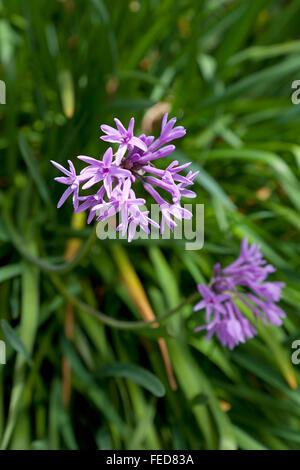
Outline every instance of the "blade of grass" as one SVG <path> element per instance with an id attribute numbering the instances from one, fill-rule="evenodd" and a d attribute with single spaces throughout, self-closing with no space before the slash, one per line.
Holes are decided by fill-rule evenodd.
<path id="1" fill-rule="evenodd" d="M 19 336 L 30 356 L 32 355 L 38 323 L 39 309 L 39 272 L 36 267 L 24 261 L 22 280 L 22 312 L 19 331 Z M 1 444 L 1 449 L 6 449 L 8 445 L 17 421 L 21 404 L 23 391 L 25 386 L 26 376 L 26 359 L 22 354 L 18 354 L 15 363 L 13 384 L 10 401 L 8 416 Z M 28 248 L 32 253 L 36 253 L 36 245 L 32 242 Z"/>

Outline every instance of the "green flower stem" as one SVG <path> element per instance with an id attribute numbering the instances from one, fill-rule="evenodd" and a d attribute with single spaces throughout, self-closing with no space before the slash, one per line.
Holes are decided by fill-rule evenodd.
<path id="1" fill-rule="evenodd" d="M 199 294 L 195 293 L 190 296 L 177 306 L 159 317 L 151 321 L 121 321 L 108 316 L 78 299 L 67 290 L 64 283 L 60 279 L 58 275 L 70 272 L 88 252 L 96 239 L 96 230 L 94 230 L 77 255 L 69 262 L 58 265 L 48 263 L 32 255 L 27 249 L 22 239 L 15 230 L 8 211 L 4 208 L 3 212 L 7 228 L 11 237 L 11 241 L 19 253 L 27 260 L 42 270 L 48 273 L 53 283 L 61 294 L 71 303 L 82 310 L 96 317 L 103 323 L 113 328 L 122 329 L 141 329 L 162 322 L 176 313 L 184 306 L 197 298 Z"/>
<path id="2" fill-rule="evenodd" d="M 182 302 L 177 306 L 164 314 L 156 318 L 152 321 L 126 321 L 118 320 L 108 316 L 78 299 L 77 297 L 72 294 L 66 289 L 65 285 L 57 275 L 51 274 L 50 277 L 53 283 L 59 292 L 71 303 L 76 307 L 96 317 L 103 323 L 113 328 L 120 329 L 125 329 L 130 330 L 135 329 L 140 329 L 156 324 L 160 323 L 164 321 L 179 311 L 186 305 L 192 302 L 197 299 L 199 295 L 198 292 L 191 295 Z"/>
<path id="3" fill-rule="evenodd" d="M 47 262 L 35 257 L 29 252 L 25 246 L 24 242 L 16 231 L 14 227 L 10 216 L 7 209 L 5 207 L 3 210 L 4 219 L 14 247 L 18 250 L 21 255 L 30 262 L 35 265 L 41 270 L 49 273 L 64 274 L 70 272 L 73 268 L 77 266 L 81 260 L 85 257 L 96 240 L 96 230 L 94 229 L 89 237 L 86 241 L 73 259 L 69 262 L 65 262 L 61 264 L 57 265 Z"/>

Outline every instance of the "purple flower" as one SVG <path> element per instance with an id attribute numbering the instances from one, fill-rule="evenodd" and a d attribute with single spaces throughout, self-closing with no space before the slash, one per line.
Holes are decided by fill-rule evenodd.
<path id="1" fill-rule="evenodd" d="M 107 125 L 102 125 L 101 130 L 108 135 L 100 137 L 102 140 L 107 141 L 113 143 L 119 143 L 120 145 L 116 155 L 116 161 L 118 165 L 120 163 L 127 149 L 131 149 L 135 146 L 144 151 L 147 151 L 147 146 L 142 140 L 138 138 L 133 135 L 134 123 L 134 118 L 131 118 L 129 123 L 128 130 L 126 130 L 122 123 L 116 118 L 114 120 L 117 126 L 117 129 L 111 127 Z"/>
<path id="2" fill-rule="evenodd" d="M 185 219 L 189 219 L 192 217 L 192 213 L 185 208 L 181 207 L 179 203 L 170 204 L 164 200 L 160 194 L 149 184 L 145 182 L 144 187 L 148 192 L 155 200 L 159 204 L 162 215 L 161 223 L 160 228 L 160 234 L 164 234 L 165 224 L 173 231 L 177 225 L 175 221 L 172 217 L 173 217 L 179 220 Z"/>
<path id="3" fill-rule="evenodd" d="M 118 231 L 121 231 L 123 236 L 124 236 L 127 230 L 131 211 L 133 207 L 145 204 L 145 200 L 140 198 L 136 198 L 134 191 L 131 188 L 131 180 L 128 178 L 121 184 L 115 187 L 111 195 L 110 201 L 107 203 L 96 205 L 93 210 L 99 210 L 99 215 L 97 219 L 98 221 L 105 220 L 108 216 L 112 216 L 119 212 L 121 216 L 121 224 L 117 228 Z"/>
<path id="4" fill-rule="evenodd" d="M 151 144 L 150 148 L 152 151 L 173 140 L 183 137 L 186 133 L 186 131 L 183 126 L 178 126 L 174 128 L 174 126 L 177 120 L 176 118 L 172 118 L 169 122 L 167 121 L 168 117 L 168 116 L 167 112 L 162 119 L 161 128 L 161 133 L 159 138 Z"/>
<path id="5" fill-rule="evenodd" d="M 129 224 L 128 237 L 128 241 L 131 242 L 135 234 L 136 230 L 136 229 L 139 225 L 145 233 L 149 234 L 150 232 L 149 226 L 148 228 L 149 223 L 159 229 L 159 225 L 154 221 L 150 218 L 148 217 L 149 211 L 143 211 L 143 213 L 137 205 L 133 205 L 130 209 L 130 216 L 128 220 Z"/>
<path id="6" fill-rule="evenodd" d="M 198 289 L 203 299 L 194 308 L 194 312 L 206 308 L 206 324 L 195 329 L 196 332 L 206 329 L 207 333 L 206 339 L 209 340 L 215 333 L 223 345 L 233 349 L 237 344 L 242 343 L 256 335 L 257 331 L 247 318 L 242 314 L 238 306 L 239 301 L 252 312 L 254 320 L 260 319 L 265 325 L 272 324 L 278 326 L 282 325 L 282 319 L 286 316 L 284 311 L 275 304 L 281 297 L 281 290 L 285 284 L 281 282 L 264 282 L 270 273 L 276 270 L 264 260 L 259 246 L 253 244 L 248 247 L 248 241 L 245 237 L 242 241 L 240 254 L 236 261 L 222 270 L 219 263 L 214 266 L 214 276 L 209 285 L 198 285 Z"/>
<path id="7" fill-rule="evenodd" d="M 51 163 L 63 173 L 67 176 L 63 177 L 59 177 L 53 178 L 58 182 L 69 186 L 62 195 L 57 205 L 59 209 L 73 192 L 73 205 L 75 209 L 78 207 L 78 198 L 79 186 L 80 180 L 76 173 L 73 163 L 69 160 L 68 161 L 69 166 L 69 170 L 66 169 L 61 165 L 56 162 L 51 160 Z"/>
<path id="8" fill-rule="evenodd" d="M 82 187 L 83 190 L 89 188 L 98 182 L 103 181 L 103 184 L 109 198 L 112 190 L 112 183 L 114 178 L 124 179 L 124 178 L 132 176 L 128 170 L 120 168 L 113 163 L 113 152 L 111 147 L 104 153 L 102 161 L 90 157 L 84 156 L 80 156 L 76 157 L 91 165 L 82 170 L 81 175 L 90 179 Z"/>
<path id="9" fill-rule="evenodd" d="M 84 201 L 77 209 L 75 212 L 78 213 L 82 212 L 90 208 L 90 212 L 87 221 L 89 225 L 94 218 L 97 212 L 97 206 L 103 202 L 103 198 L 105 194 L 105 189 L 104 184 L 97 193 L 93 195 L 82 196 L 78 198 L 80 201 Z"/>
<path id="10" fill-rule="evenodd" d="M 147 233 L 149 233 L 149 224 L 158 227 L 157 223 L 148 217 L 149 211 L 141 211 L 140 207 L 146 200 L 137 197 L 132 186 L 137 179 L 161 208 L 161 220 L 160 229 L 163 234 L 166 223 L 173 231 L 177 224 L 175 220 L 190 219 L 193 215 L 181 206 L 181 197 L 194 198 L 196 194 L 185 187 L 192 185 L 197 174 L 190 171 L 185 175 L 181 174 L 190 164 L 179 165 L 178 161 L 174 161 L 165 169 L 157 168 L 154 164 L 158 159 L 163 158 L 173 152 L 175 148 L 171 141 L 184 136 L 186 132 L 182 126 L 175 126 L 176 117 L 168 121 L 167 113 L 162 120 L 160 136 L 156 139 L 152 136 L 141 135 L 137 137 L 133 135 L 134 125 L 134 118 L 131 119 L 127 130 L 119 120 L 115 119 L 117 129 L 103 124 L 101 128 L 105 135 L 101 137 L 102 140 L 118 144 L 118 148 L 114 154 L 111 146 L 107 149 L 101 160 L 81 155 L 77 157 L 88 165 L 77 176 L 73 164 L 69 161 L 70 171 L 66 170 L 57 163 L 51 162 L 68 176 L 56 179 L 60 182 L 69 185 L 59 202 L 59 207 L 63 204 L 69 195 L 73 193 L 73 204 L 76 213 L 89 210 L 88 223 L 92 221 L 97 213 L 97 221 L 104 220 L 118 213 L 120 214 L 121 222 L 117 228 L 124 235 L 128 229 L 128 241 L 132 240 L 138 226 Z M 82 191 L 95 187 L 95 193 L 88 195 L 79 195 L 79 187 L 82 182 Z M 173 203 L 168 202 L 160 193 L 169 194 Z"/>

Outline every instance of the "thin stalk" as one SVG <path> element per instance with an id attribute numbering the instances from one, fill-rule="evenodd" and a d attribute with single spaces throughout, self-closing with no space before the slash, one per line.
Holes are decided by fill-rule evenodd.
<path id="1" fill-rule="evenodd" d="M 200 294 L 196 293 L 193 294 L 187 298 L 177 306 L 164 314 L 151 321 L 126 321 L 118 320 L 108 316 L 78 299 L 77 297 L 72 294 L 66 289 L 65 285 L 57 275 L 52 274 L 50 277 L 53 283 L 59 292 L 71 303 L 75 306 L 84 311 L 94 316 L 103 323 L 113 328 L 120 329 L 128 329 L 126 330 L 140 329 L 156 324 L 161 323 L 179 311 L 181 308 L 197 299 Z"/>
<path id="2" fill-rule="evenodd" d="M 3 213 L 5 222 L 11 238 L 11 240 L 14 246 L 25 259 L 35 265 L 41 270 L 49 273 L 64 274 L 68 273 L 75 267 L 79 264 L 79 263 L 86 255 L 95 242 L 96 240 L 96 231 L 97 230 L 93 229 L 89 237 L 78 252 L 71 261 L 62 263 L 58 265 L 53 264 L 42 260 L 36 257 L 29 252 L 26 247 L 23 240 L 19 235 L 14 227 L 10 216 L 7 209 L 3 207 Z"/>
<path id="3" fill-rule="evenodd" d="M 64 284 L 60 279 L 58 275 L 67 273 L 75 267 L 90 249 L 96 239 L 96 231 L 94 231 L 78 253 L 70 262 L 55 266 L 51 263 L 47 263 L 32 255 L 26 248 L 25 244 L 14 228 L 8 211 L 4 208 L 3 212 L 7 228 L 10 234 L 12 243 L 16 249 L 25 259 L 38 267 L 42 270 L 48 273 L 53 283 L 62 295 L 74 305 L 86 312 L 98 318 L 103 323 L 111 327 L 119 329 L 139 329 L 160 323 L 167 319 L 179 311 L 182 307 L 196 299 L 200 294 L 194 293 L 177 306 L 159 317 L 151 321 L 122 321 L 110 317 L 81 301 L 67 290 Z"/>

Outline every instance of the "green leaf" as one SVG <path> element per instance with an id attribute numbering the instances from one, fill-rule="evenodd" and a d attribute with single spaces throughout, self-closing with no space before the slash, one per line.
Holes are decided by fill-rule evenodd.
<path id="1" fill-rule="evenodd" d="M 157 397 L 161 397 L 165 395 L 165 388 L 161 382 L 154 374 L 142 367 L 138 366 L 128 363 L 122 363 L 120 362 L 107 365 L 97 370 L 96 375 L 100 377 L 120 377 L 131 380 L 137 384 L 141 386 L 150 392 Z"/>
<path id="2" fill-rule="evenodd" d="M 275 175 L 279 182 L 285 190 L 287 194 L 296 207 L 300 210 L 300 184 L 297 178 L 283 159 L 274 153 L 265 151 L 246 148 L 236 149 L 231 149 L 225 148 L 223 149 L 216 149 L 209 152 L 208 158 L 215 160 L 225 160 L 227 163 L 229 159 L 237 159 L 237 160 L 263 163 L 269 166 L 273 170 Z"/>
<path id="3" fill-rule="evenodd" d="M 64 115 L 68 118 L 72 118 L 74 113 L 75 104 L 74 89 L 74 85 L 72 75 L 70 71 L 66 69 L 60 72 L 58 79 L 60 87 L 61 98 Z"/>
<path id="4" fill-rule="evenodd" d="M 28 168 L 29 172 L 37 187 L 39 191 L 40 195 L 42 199 L 47 205 L 51 205 L 51 200 L 48 191 L 47 186 L 39 170 L 37 162 L 30 147 L 29 146 L 25 137 L 21 133 L 18 137 L 18 141 L 21 154 Z"/>
<path id="5" fill-rule="evenodd" d="M 22 355 L 29 361 L 31 361 L 30 355 L 28 353 L 23 343 L 16 332 L 15 331 L 9 324 L 6 320 L 1 320 L 1 326 L 5 337 L 7 341 L 12 347 L 13 349 Z"/>
<path id="6" fill-rule="evenodd" d="M 264 87 L 264 89 L 269 86 L 270 81 L 273 85 L 287 76 L 296 72 L 299 70 L 300 60 L 298 55 L 295 56 L 292 56 L 272 66 L 267 67 L 252 74 L 246 74 L 244 77 L 227 87 L 223 93 L 219 95 L 217 94 L 202 103 L 201 108 L 218 104 L 229 100 L 239 96 L 243 93 L 249 90 L 254 90 L 258 87 Z"/>
<path id="7" fill-rule="evenodd" d="M 147 99 L 134 99 L 120 98 L 113 100 L 108 106 L 107 104 L 107 109 L 118 110 L 135 111 L 139 111 L 147 109 L 154 105 L 155 103 L 154 101 Z"/>
<path id="8" fill-rule="evenodd" d="M 22 271 L 22 265 L 20 264 L 12 264 L 0 268 L 0 282 L 3 282 L 10 279 L 15 277 L 21 275 Z"/>
<path id="9" fill-rule="evenodd" d="M 235 206 L 226 193 L 215 179 L 200 165 L 194 162 L 189 166 L 189 170 L 195 171 L 199 171 L 199 173 L 195 179 L 195 183 L 197 183 L 205 189 L 210 195 L 215 197 L 220 201 L 222 205 L 228 209 L 234 210 Z M 177 150 L 172 153 L 172 158 L 176 158 L 181 164 L 190 162 L 190 158 L 181 152 Z"/>
<path id="10" fill-rule="evenodd" d="M 236 426 L 234 426 L 234 433 L 240 448 L 244 450 L 267 450 L 267 448 L 261 443 L 240 428 Z"/>
<path id="11" fill-rule="evenodd" d="M 192 406 L 206 405 L 208 403 L 209 399 L 208 395 L 207 395 L 203 393 L 198 393 L 191 401 L 191 406 L 194 407 Z"/>

